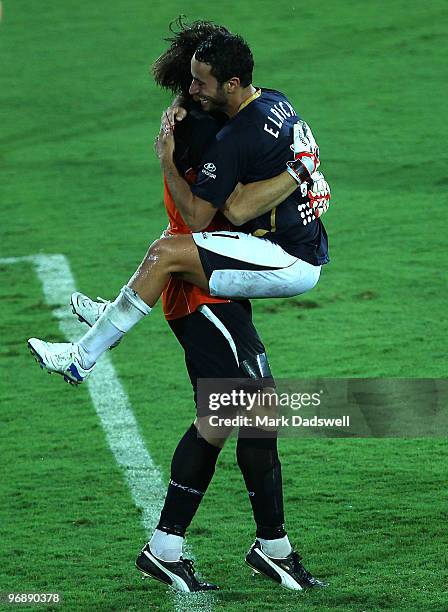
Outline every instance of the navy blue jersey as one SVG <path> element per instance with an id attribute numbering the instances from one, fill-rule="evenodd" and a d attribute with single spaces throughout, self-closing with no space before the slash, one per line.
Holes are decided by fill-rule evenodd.
<path id="1" fill-rule="evenodd" d="M 217 208 L 222 208 L 238 182 L 245 184 L 271 178 L 283 172 L 287 161 L 292 159 L 293 126 L 300 119 L 292 106 L 283 94 L 274 90 L 262 89 L 260 94 L 224 124 L 204 156 L 196 182 L 191 188 L 195 195 L 211 203 Z M 242 231 L 266 238 L 278 244 L 287 252 L 315 266 L 329 262 L 327 235 L 324 227 L 320 219 L 305 223 L 298 208 L 305 200 L 298 188 L 293 194 L 271 211 L 250 221 L 240 228 Z"/>

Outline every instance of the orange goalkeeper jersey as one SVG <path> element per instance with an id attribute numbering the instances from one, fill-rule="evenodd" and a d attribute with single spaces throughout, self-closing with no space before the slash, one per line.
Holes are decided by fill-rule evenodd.
<path id="1" fill-rule="evenodd" d="M 164 314 L 167 320 L 177 319 L 188 315 L 194 312 L 200 305 L 208 303 L 226 303 L 231 300 L 212 297 L 209 293 L 202 289 L 185 281 L 171 277 L 162 294 L 162 301 Z M 174 234 L 189 234 L 192 232 L 185 223 L 176 207 L 164 176 L 164 201 L 169 220 L 169 233 Z M 235 231 L 235 227 L 218 211 L 211 223 L 204 231 L 223 230 L 231 230 Z M 195 177 L 190 175 L 185 177 L 189 182 L 193 181 Z"/>

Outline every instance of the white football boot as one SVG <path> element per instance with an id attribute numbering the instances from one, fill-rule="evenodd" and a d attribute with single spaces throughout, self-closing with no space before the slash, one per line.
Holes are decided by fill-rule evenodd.
<path id="1" fill-rule="evenodd" d="M 71 384 L 76 385 L 83 383 L 91 373 L 96 364 L 87 369 L 82 366 L 78 345 L 73 343 L 56 343 L 46 342 L 36 338 L 30 338 L 28 341 L 28 346 L 31 352 L 42 369 L 46 369 L 50 373 L 57 373 L 63 376 L 65 381 Z"/>
<path id="2" fill-rule="evenodd" d="M 83 322 L 92 327 L 104 311 L 110 302 L 98 297 L 98 301 L 94 301 L 84 294 L 75 291 L 71 296 L 70 302 L 73 314 L 77 315 L 80 322 Z"/>
<path id="3" fill-rule="evenodd" d="M 110 301 L 105 300 L 101 297 L 97 297 L 98 302 L 93 300 L 81 292 L 74 292 L 71 296 L 70 302 L 73 314 L 75 314 L 80 322 L 86 323 L 91 328 L 96 322 L 110 303 Z M 121 342 L 122 338 L 119 339 L 119 340 L 110 346 L 110 350 L 114 348 Z"/>

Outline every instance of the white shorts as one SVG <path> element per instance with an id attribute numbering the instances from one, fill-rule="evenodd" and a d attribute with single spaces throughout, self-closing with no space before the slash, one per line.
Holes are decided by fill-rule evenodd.
<path id="1" fill-rule="evenodd" d="M 204 270 L 209 280 L 210 295 L 231 298 L 248 298 L 290 297 L 302 294 L 313 288 L 319 280 L 321 265 L 315 266 L 289 254 L 278 245 L 264 238 L 259 238 L 240 232 L 216 231 L 218 232 L 199 232 L 191 234 L 196 243 Z"/>

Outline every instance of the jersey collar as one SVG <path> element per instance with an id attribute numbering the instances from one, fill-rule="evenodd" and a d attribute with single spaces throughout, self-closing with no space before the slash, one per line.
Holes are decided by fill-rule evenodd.
<path id="1" fill-rule="evenodd" d="M 239 112 L 249 105 L 252 102 L 260 96 L 262 92 L 261 89 L 257 89 L 251 96 L 242 103 L 238 109 L 238 113 Z"/>

